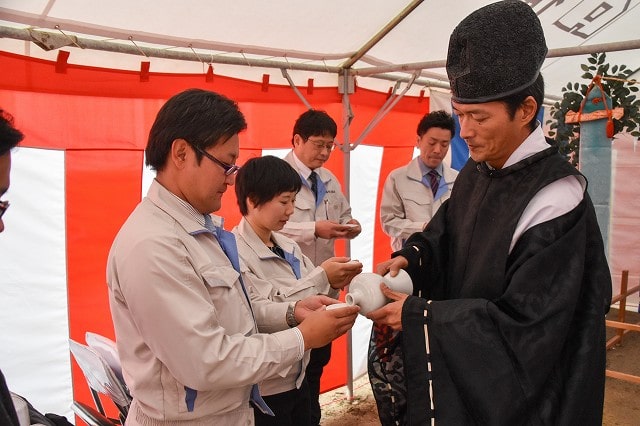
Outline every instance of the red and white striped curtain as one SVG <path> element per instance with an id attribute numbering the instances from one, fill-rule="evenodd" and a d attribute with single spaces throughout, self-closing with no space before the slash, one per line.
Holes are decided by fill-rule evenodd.
<path id="1" fill-rule="evenodd" d="M 40 411 L 71 415 L 69 407 L 73 399 L 91 402 L 84 376 L 69 356 L 68 337 L 83 343 L 86 330 L 113 337 L 105 279 L 106 259 L 113 237 L 145 192 L 151 174 L 144 166 L 144 153 L 148 132 L 159 108 L 167 98 L 187 88 L 197 87 L 219 92 L 237 101 L 248 121 L 248 129 L 241 134 L 241 163 L 264 152 L 281 154 L 291 147 L 291 133 L 294 121 L 306 109 L 290 87 L 254 83 L 216 75 L 211 83 L 202 75 L 151 74 L 148 82 L 140 82 L 139 73 L 68 65 L 65 73 L 57 73 L 55 63 L 0 52 L 0 107 L 14 116 L 16 126 L 27 136 L 14 154 L 11 188 L 7 195 L 12 207 L 5 216 L 6 231 L 0 237 L 0 275 L 2 282 L 0 304 L 0 365 L 12 390 L 27 397 Z M 373 265 L 389 257 L 390 245 L 379 225 L 378 211 L 381 185 L 389 171 L 412 159 L 417 121 L 429 108 L 429 98 L 404 98 L 369 135 L 362 145 L 350 153 L 351 197 L 355 217 L 361 221 L 365 230 L 352 244 L 350 252 L 371 270 Z M 350 135 L 355 139 L 385 102 L 386 94 L 359 89 L 351 98 L 354 117 Z M 315 88 L 304 95 L 314 108 L 326 110 L 338 123 L 338 140 L 342 140 L 342 103 L 336 88 Z M 346 345 L 344 337 L 336 346 L 331 364 L 322 379 L 324 391 L 344 384 L 346 379 Z M 365 357 L 370 325 L 364 318 L 354 336 L 355 370 L 366 372 Z M 240 220 L 233 191 L 226 192 L 221 212 L 228 230 Z M 326 165 L 343 181 L 345 155 L 336 149 Z"/>

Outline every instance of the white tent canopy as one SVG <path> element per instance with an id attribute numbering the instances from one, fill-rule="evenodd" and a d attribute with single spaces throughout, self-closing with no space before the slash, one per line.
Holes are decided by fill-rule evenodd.
<path id="1" fill-rule="evenodd" d="M 316 86 L 338 86 L 338 72 L 347 67 L 361 86 L 386 91 L 390 88 L 389 79 L 407 79 L 414 69 L 422 70 L 418 83 L 407 94 L 416 94 L 424 87 L 448 87 L 444 67 L 449 36 L 456 24 L 470 12 L 490 2 L 485 0 L 469 0 L 453 3 L 447 0 L 365 0 L 306 2 L 291 0 L 259 1 L 205 0 L 189 0 L 181 2 L 112 0 L 108 2 L 73 0 L 4 0 L 0 5 L 0 50 L 55 60 L 56 50 L 46 51 L 26 40 L 40 40 L 40 44 L 62 45 L 72 53 L 68 63 L 135 70 L 140 69 L 140 60 L 150 61 L 151 72 L 203 73 L 212 62 L 216 73 L 259 81 L 265 73 L 270 74 L 271 83 L 288 84 L 281 73 L 268 68 L 288 68 L 295 85 L 306 85 L 310 77 Z M 542 70 L 547 82 L 547 95 L 554 99 L 561 95 L 561 89 L 568 81 L 575 81 L 585 53 L 608 51 L 610 63 L 623 63 L 634 70 L 640 69 L 640 55 L 633 51 L 640 48 L 640 0 L 570 0 L 527 0 L 541 19 L 550 52 Z"/>

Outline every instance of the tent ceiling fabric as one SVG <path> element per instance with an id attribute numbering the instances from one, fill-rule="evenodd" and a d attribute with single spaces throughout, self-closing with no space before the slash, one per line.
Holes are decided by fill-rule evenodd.
<path id="1" fill-rule="evenodd" d="M 291 64 L 300 63 L 337 68 L 363 47 L 408 6 L 418 4 L 403 20 L 376 43 L 352 66 L 354 70 L 392 64 L 408 64 L 431 61 L 445 61 L 450 34 L 457 23 L 472 11 L 492 1 L 466 0 L 452 4 L 451 0 L 341 0 L 305 1 L 291 0 L 251 1 L 225 0 L 145 1 L 111 0 L 107 2 L 76 0 L 3 0 L 0 4 L 0 25 L 15 28 L 31 28 L 139 47 L 154 47 L 193 54 L 193 61 L 181 61 L 85 50 L 70 46 L 64 48 L 71 52 L 69 62 L 83 65 L 138 70 L 141 60 L 150 60 L 152 72 L 202 73 L 208 63 L 220 56 L 241 59 L 265 59 Z M 530 0 L 530 4 L 543 22 L 549 50 L 555 49 L 640 40 L 640 0 Z M 558 96 L 568 81 L 577 81 L 582 73 L 578 65 L 585 62 L 585 56 L 569 56 L 561 58 L 548 58 L 543 67 L 543 74 L 547 81 L 547 94 Z M 214 64 L 216 73 L 259 81 L 264 73 L 270 73 L 272 84 L 288 84 L 279 71 L 259 67 Z M 56 51 L 46 52 L 29 42 L 1 38 L 0 50 L 55 60 Z M 293 82 L 305 86 L 309 77 L 318 86 L 338 86 L 336 73 L 291 71 Z M 635 50 L 608 53 L 610 63 L 624 64 L 633 69 L 640 69 L 640 54 Z M 360 86 L 385 91 L 391 86 L 389 81 L 360 76 L 357 81 Z M 446 71 L 441 67 L 424 70 L 422 82 L 439 79 L 446 83 Z M 408 78 L 409 74 L 395 71 L 386 75 Z M 408 93 L 416 95 L 423 84 Z"/>

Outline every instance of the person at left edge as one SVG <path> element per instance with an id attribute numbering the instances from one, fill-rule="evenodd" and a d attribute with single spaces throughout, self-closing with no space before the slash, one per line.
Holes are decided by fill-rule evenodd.
<path id="1" fill-rule="evenodd" d="M 17 129 L 13 126 L 13 118 L 0 108 L 0 196 L 4 196 L 8 190 L 10 185 L 11 155 L 11 150 L 23 139 L 24 135 Z M 19 426 L 18 416 L 3 374 L 0 369 L 0 424 L 10 426 Z M 0 203 L 0 232 L 4 232 L 4 224 L 3 217 L 9 206 L 9 202 L 3 199 Z"/>
<path id="2" fill-rule="evenodd" d="M 222 218 L 208 214 L 220 209 L 222 194 L 234 183 L 239 147 L 238 133 L 246 128 L 246 121 L 234 101 L 213 92 L 193 88 L 171 97 L 160 110 L 151 129 L 146 150 L 147 163 L 158 172 L 147 195 L 127 219 L 115 239 L 108 257 L 107 272 L 110 305 L 124 377 L 133 398 L 125 425 L 253 425 L 254 415 L 250 402 L 268 412 L 255 384 L 270 377 L 283 375 L 301 360 L 306 349 L 323 346 L 353 326 L 358 309 L 325 310 L 323 306 L 334 303 L 334 299 L 324 296 L 312 296 L 299 302 L 292 311 L 289 302 L 278 303 L 254 298 L 250 303 L 243 281 L 234 235 L 222 228 Z M 289 329 L 287 319 L 292 317 L 299 324 Z M 261 329 L 272 334 L 257 333 Z"/>

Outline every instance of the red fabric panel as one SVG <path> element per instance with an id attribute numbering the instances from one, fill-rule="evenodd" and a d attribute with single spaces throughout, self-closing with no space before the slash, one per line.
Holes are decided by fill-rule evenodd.
<path id="1" fill-rule="evenodd" d="M 74 74 L 56 74 L 51 62 L 0 52 L 0 67 L 5 71 L 0 86 L 0 99 L 3 107 L 16 117 L 16 123 L 26 134 L 24 145 L 34 147 L 85 149 L 144 149 L 149 129 L 157 112 L 166 98 L 188 87 L 200 87 L 221 92 L 237 100 L 249 124 L 247 131 L 240 136 L 243 148 L 285 148 L 290 146 L 293 121 L 306 109 L 288 86 L 271 85 L 267 98 L 261 93 L 259 83 L 249 82 L 218 76 L 219 85 L 203 84 L 204 75 L 154 75 L 153 81 L 142 85 L 136 78 L 138 73 L 68 65 Z M 419 102 L 417 98 L 404 97 L 364 140 L 364 144 L 382 146 L 412 146 L 418 118 L 429 109 L 429 102 Z M 351 98 L 354 115 L 350 135 L 353 142 L 385 102 L 386 94 L 359 89 Z M 338 121 L 338 140 L 342 141 L 342 107 L 336 88 L 316 88 L 308 100 L 318 109 L 324 109 Z M 327 166 L 337 174 L 342 175 L 335 152 Z M 146 89 L 150 86 L 155 86 L 152 94 Z"/>
<path id="2" fill-rule="evenodd" d="M 415 97 L 404 97 L 378 124 L 361 143 L 368 145 L 388 147 L 399 146 L 414 146 L 418 123 L 424 114 L 429 112 L 429 102 L 424 100 L 420 103 Z M 379 110 L 384 102 L 387 95 L 360 89 L 351 98 L 352 110 L 354 114 L 350 130 L 352 144 L 357 139 Z M 338 109 L 336 114 L 341 114 L 342 110 Z M 337 119 L 340 115 L 335 116 L 340 128 L 340 123 Z"/>
<path id="3" fill-rule="evenodd" d="M 131 98 L 148 98 L 165 99 L 188 88 L 200 88 L 218 92 L 238 101 L 270 103 L 287 102 L 299 104 L 299 99 L 289 86 L 270 84 L 267 92 L 262 92 L 262 82 L 251 82 L 218 75 L 210 82 L 206 82 L 206 73 L 198 74 L 149 73 L 149 82 L 140 83 L 140 71 L 125 71 L 68 64 L 66 74 L 55 74 L 55 62 L 48 61 L 4 52 L 0 52 L 0 69 L 4 70 L 1 86 L 6 89 L 50 93 Z M 340 96 L 335 88 L 315 88 L 314 93 L 308 99 L 312 104 L 328 102 L 340 103 Z"/>
<path id="4" fill-rule="evenodd" d="M 0 52 L 0 106 L 15 116 L 16 124 L 26 135 L 23 146 L 67 149 L 67 230 L 71 337 L 83 341 L 85 331 L 90 330 L 112 336 L 112 327 L 107 305 L 104 277 L 106 256 L 112 240 L 121 224 L 138 202 L 143 154 L 148 132 L 159 109 L 167 98 L 185 89 L 195 87 L 216 91 L 237 101 L 248 121 L 248 129 L 240 135 L 241 163 L 264 148 L 289 148 L 294 120 L 306 109 L 291 87 L 270 83 L 268 92 L 261 91 L 262 83 L 245 81 L 217 75 L 208 83 L 205 74 L 189 75 L 150 73 L 148 82 L 140 83 L 140 71 L 123 71 L 68 64 L 65 74 L 55 73 L 55 62 Z M 402 152 L 410 152 L 415 140 L 415 128 L 421 116 L 429 110 L 429 104 L 414 97 L 404 97 L 362 142 L 369 145 L 401 147 Z M 354 118 L 351 123 L 350 138 L 353 143 L 385 102 L 388 95 L 359 88 L 350 98 Z M 335 87 L 314 89 L 304 97 L 317 109 L 326 110 L 338 123 L 338 141 L 344 141 L 341 96 Z M 323 380 L 323 390 L 344 384 L 346 377 L 345 364 L 346 345 L 343 338 L 334 348 L 334 357 Z M 233 188 L 229 188 L 223 199 L 223 207 L 219 213 L 226 218 L 226 228 L 231 229 L 239 220 Z M 375 263 L 388 258 L 388 241 L 376 224 Z M 410 161 L 410 153 L 406 157 L 384 154 L 381 185 L 389 170 Z M 326 166 L 344 183 L 343 153 L 336 149 Z M 337 254 L 344 254 L 344 244 L 338 243 Z M 74 370 L 74 381 L 80 372 Z M 75 388 L 86 389 L 86 384 Z"/>
<path id="5" fill-rule="evenodd" d="M 150 82 L 140 83 L 138 71 L 125 71 L 68 64 L 67 74 L 55 74 L 55 62 L 0 52 L 0 68 L 4 72 L 0 88 L 7 90 L 114 98 L 166 99 L 187 88 L 199 88 L 216 91 L 242 103 L 259 103 L 268 105 L 269 113 L 261 119 L 269 121 L 282 115 L 287 124 L 283 129 L 291 129 L 293 121 L 288 120 L 278 104 L 285 103 L 293 105 L 298 112 L 293 119 L 305 109 L 300 100 L 289 86 L 270 83 L 268 92 L 261 92 L 262 83 L 242 80 L 217 75 L 213 82 L 206 82 L 205 74 L 184 74 L 150 73 Z M 394 108 L 390 115 L 401 113 L 398 120 L 384 120 L 372 135 L 380 135 L 390 129 L 395 133 L 403 134 L 407 130 L 410 134 L 415 132 L 415 114 L 428 112 L 428 102 L 420 102 L 419 98 L 406 96 Z M 386 100 L 386 94 L 360 88 L 351 97 L 352 108 L 356 118 L 352 123 L 352 134 L 357 136 Z M 335 87 L 314 87 L 313 93 L 305 97 L 315 109 L 325 109 L 338 121 L 340 134 L 342 118 L 341 96 Z M 84 115 L 66 116 L 67 120 L 84 120 L 88 114 L 85 110 Z M 378 145 L 396 144 L 401 138 L 389 139 Z M 252 112 L 240 106 L 244 113 L 250 118 Z M 324 105 L 333 105 L 332 110 L 326 109 Z M 61 106 L 59 101 L 56 106 Z"/>
<path id="6" fill-rule="evenodd" d="M 85 343 L 84 333 L 90 330 L 114 339 L 114 334 L 108 302 L 108 289 L 106 283 L 106 261 L 111 244 L 119 229 L 140 199 L 142 151 L 84 151 L 68 150 L 65 154 L 67 260 L 67 276 L 70 334 L 71 339 Z M 74 398 L 92 405 L 92 400 L 82 372 L 74 362 L 72 372 L 74 387 Z"/>
<path id="7" fill-rule="evenodd" d="M 380 221 L 380 205 L 384 183 L 390 172 L 399 167 L 406 165 L 412 158 L 415 142 L 414 138 L 414 145 L 407 147 L 386 147 L 383 154 L 376 206 L 377 215 L 375 220 L 374 239 L 374 253 L 373 260 L 374 270 L 376 265 L 390 258 L 391 253 L 390 238 L 383 232 Z M 415 125 L 417 128 L 417 121 Z"/>
<path id="8" fill-rule="evenodd" d="M 14 115 L 16 126 L 26 135 L 21 145 L 39 148 L 66 149 L 82 149 L 86 150 L 105 149 L 143 150 L 146 145 L 149 130 L 158 111 L 165 101 L 161 99 L 131 99 L 28 92 L 0 90 L 0 106 Z M 0 81 L 0 88 L 4 87 Z"/>
<path id="9" fill-rule="evenodd" d="M 345 385 L 347 377 L 347 344 L 346 335 L 343 335 L 332 343 L 331 359 L 324 369 L 321 377 L 320 392 L 323 393 Z"/>

